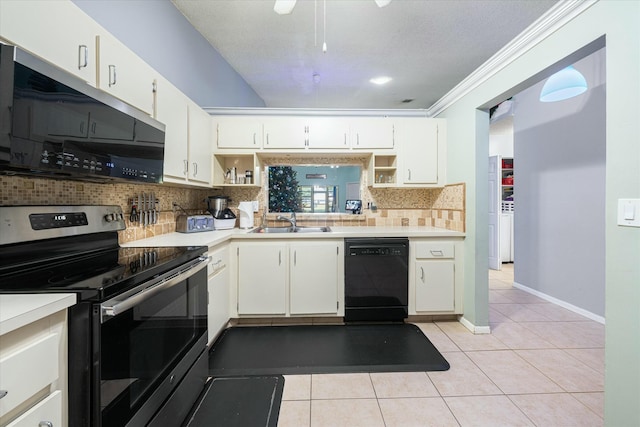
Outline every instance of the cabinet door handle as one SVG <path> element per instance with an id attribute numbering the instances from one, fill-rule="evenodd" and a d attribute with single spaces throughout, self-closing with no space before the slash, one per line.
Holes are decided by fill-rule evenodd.
<path id="1" fill-rule="evenodd" d="M 357 144 L 355 145 L 359 145 L 359 133 L 356 134 Z"/>
<path id="2" fill-rule="evenodd" d="M 412 170 L 408 169 L 408 179 L 410 182 L 411 178 L 411 171 Z"/>
<path id="3" fill-rule="evenodd" d="M 255 146 L 256 142 L 256 134 L 254 131 L 253 136 L 253 143 Z"/>
<path id="4" fill-rule="evenodd" d="M 420 267 L 421 271 L 421 279 L 423 283 L 424 281 L 424 268 L 422 267 Z"/>
<path id="5" fill-rule="evenodd" d="M 442 256 L 444 255 L 442 250 L 432 250 L 430 251 L 433 256 Z"/>
<path id="6" fill-rule="evenodd" d="M 114 65 L 110 65 L 108 66 L 109 72 L 109 82 L 108 86 L 110 87 L 115 85 L 117 81 L 116 76 L 116 66 Z"/>
<path id="7" fill-rule="evenodd" d="M 8 393 L 8 391 L 6 390 L 0 390 L 0 399 L 1 399 L 7 395 Z"/>
<path id="8" fill-rule="evenodd" d="M 183 174 L 186 175 L 188 174 L 188 160 L 183 160 L 184 168 Z"/>
<path id="9" fill-rule="evenodd" d="M 347 135 L 348 134 L 344 133 L 344 145 L 347 145 Z"/>
<path id="10" fill-rule="evenodd" d="M 195 161 L 193 164 L 194 169 L 193 176 L 196 177 L 197 175 L 198 169 L 198 165 Z"/>
<path id="11" fill-rule="evenodd" d="M 395 125 L 392 125 L 392 148 L 395 148 Z"/>
<path id="12" fill-rule="evenodd" d="M 38 427 L 54 427 L 53 423 L 49 421 L 40 421 L 38 425 Z"/>
<path id="13" fill-rule="evenodd" d="M 78 69 L 85 68 L 88 66 L 88 47 L 85 45 L 79 45 L 78 54 Z"/>
<path id="14" fill-rule="evenodd" d="M 281 253 L 281 249 L 279 252 L 279 267 L 281 264 L 282 260 Z"/>
<path id="15" fill-rule="evenodd" d="M 266 137 L 266 144 L 269 145 L 269 135 L 267 132 Z"/>
<path id="16" fill-rule="evenodd" d="M 294 251 L 294 268 L 297 264 L 297 251 Z"/>

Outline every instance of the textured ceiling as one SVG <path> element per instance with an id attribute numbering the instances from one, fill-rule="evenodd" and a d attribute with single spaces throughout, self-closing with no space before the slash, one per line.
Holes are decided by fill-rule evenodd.
<path id="1" fill-rule="evenodd" d="M 273 10 L 273 0 L 171 0 L 194 26 L 263 99 L 269 108 L 380 108 L 385 109 L 408 108 L 428 108 L 554 5 L 556 0 L 394 0 L 388 7 L 378 8 L 373 0 L 326 0 L 326 36 L 324 29 L 324 0 L 299 0 L 291 15 L 277 15 Z M 374 86 L 368 79 L 380 75 L 391 76 L 393 80 L 385 86 Z M 326 54 L 321 51 L 325 39 L 328 47 Z M 402 100 L 414 100 L 406 104 Z"/>

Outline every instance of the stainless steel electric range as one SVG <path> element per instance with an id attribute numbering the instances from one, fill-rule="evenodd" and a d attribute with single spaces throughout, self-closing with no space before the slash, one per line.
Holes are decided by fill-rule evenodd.
<path id="1" fill-rule="evenodd" d="M 202 390 L 207 378 L 207 267 L 206 247 L 121 248 L 118 244 L 118 231 L 126 228 L 120 206 L 13 206 L 0 208 L 0 293 L 76 293 L 79 301 L 68 311 L 69 401 L 69 425 L 73 427 L 141 426 L 146 425 L 179 426 Z"/>

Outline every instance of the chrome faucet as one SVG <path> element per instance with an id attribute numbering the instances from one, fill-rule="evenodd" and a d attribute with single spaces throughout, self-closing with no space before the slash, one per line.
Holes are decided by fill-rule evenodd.
<path id="1" fill-rule="evenodd" d="M 288 217 L 290 218 L 280 215 L 279 215 L 275 218 L 278 220 L 286 221 L 290 222 L 290 223 L 294 230 L 295 230 L 296 226 L 296 217 L 295 212 L 291 212 L 291 217 Z"/>

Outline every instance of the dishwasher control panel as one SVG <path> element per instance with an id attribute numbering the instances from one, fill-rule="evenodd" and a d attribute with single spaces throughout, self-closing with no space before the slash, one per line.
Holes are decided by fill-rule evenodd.
<path id="1" fill-rule="evenodd" d="M 405 255 L 406 251 L 405 247 L 376 246 L 372 247 L 349 247 L 349 255 L 354 256 L 401 256 Z"/>

